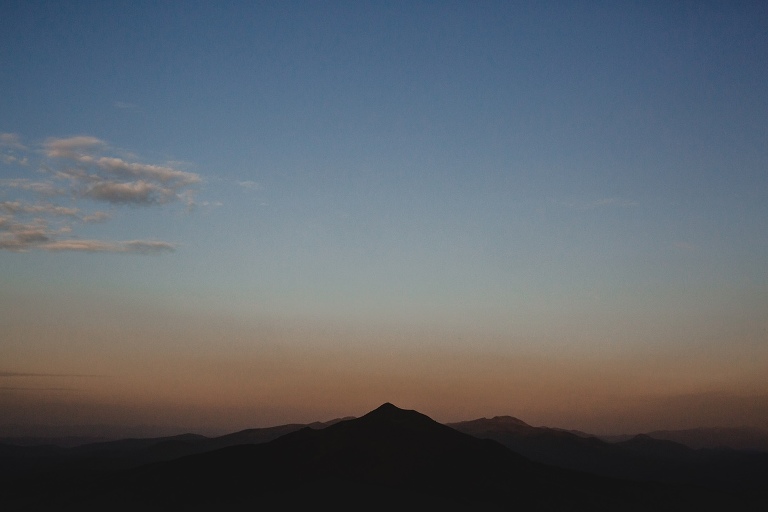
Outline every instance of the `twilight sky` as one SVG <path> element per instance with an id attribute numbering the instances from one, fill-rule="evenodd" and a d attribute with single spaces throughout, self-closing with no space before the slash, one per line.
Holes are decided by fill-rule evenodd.
<path id="1" fill-rule="evenodd" d="M 768 4 L 764 2 L 67 2 L 5 1 L 0 13 L 0 425 L 150 425 L 220 431 L 363 414 L 388 400 L 445 422 L 508 414 L 532 423 L 607 433 L 683 427 L 768 424 Z"/>

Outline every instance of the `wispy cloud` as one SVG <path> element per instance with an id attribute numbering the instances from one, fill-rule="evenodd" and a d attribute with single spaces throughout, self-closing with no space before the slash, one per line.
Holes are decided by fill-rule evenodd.
<path id="1" fill-rule="evenodd" d="M 47 222 L 41 219 L 37 219 L 27 222 L 17 222 L 14 216 L 5 216 L 0 216 L 0 249 L 3 249 L 16 252 L 23 252 L 35 246 L 45 243 L 50 242 L 56 234 L 55 230 L 49 229 Z"/>
<path id="2" fill-rule="evenodd" d="M 105 145 L 100 139 L 89 136 L 76 136 L 67 138 L 49 138 L 43 145 L 46 153 L 49 158 L 69 158 L 76 159 L 87 152 Z"/>
<path id="3" fill-rule="evenodd" d="M 0 216 L 0 249 L 16 252 L 26 252 L 33 249 L 55 252 L 69 251 L 150 254 L 160 254 L 164 252 L 172 252 L 176 249 L 176 245 L 168 242 L 153 240 L 108 241 L 75 239 L 61 239 L 62 235 L 71 232 L 70 226 L 65 226 L 58 229 L 51 229 L 46 221 L 39 218 L 26 223 L 16 222 L 12 216 Z M 99 219 L 103 217 L 102 212 L 97 212 L 93 216 L 82 217 L 85 223 L 92 217 Z"/>
<path id="4" fill-rule="evenodd" d="M 78 160 L 84 163 L 92 163 L 100 169 L 120 177 L 128 178 L 147 179 L 177 186 L 183 186 L 201 182 L 199 176 L 195 174 L 174 169 L 169 167 L 145 164 L 131 163 L 119 158 L 109 157 L 103 157 L 96 159 L 92 159 L 87 156 L 82 156 Z"/>
<path id="5" fill-rule="evenodd" d="M 104 142 L 94 137 L 86 136 L 77 136 L 63 139 L 48 139 L 44 144 L 45 155 L 52 159 L 62 159 L 71 161 L 96 170 L 97 174 L 87 174 L 88 178 L 93 180 L 104 179 L 103 175 L 99 175 L 98 171 L 123 179 L 141 179 L 150 180 L 179 187 L 199 183 L 201 178 L 196 174 L 175 169 L 171 167 L 127 161 L 121 158 L 97 155 L 96 152 L 106 147 Z M 70 175 L 78 176 L 83 174 L 75 173 Z"/>
<path id="6" fill-rule="evenodd" d="M 566 206 L 578 210 L 591 210 L 605 208 L 624 208 L 637 206 L 639 202 L 631 200 L 616 198 L 603 198 L 597 200 L 582 202 L 560 203 Z"/>
<path id="7" fill-rule="evenodd" d="M 97 223 L 104 222 L 108 220 L 112 217 L 109 213 L 101 211 L 97 211 L 90 214 L 82 216 L 81 219 L 84 223 Z"/>
<path id="8" fill-rule="evenodd" d="M 248 180 L 246 181 L 239 181 L 237 182 L 239 186 L 247 190 L 259 190 L 261 187 L 259 183 L 254 181 Z"/>
<path id="9" fill-rule="evenodd" d="M 113 104 L 114 107 L 118 109 L 125 110 L 138 110 L 138 106 L 132 103 L 120 101 L 115 101 Z"/>
<path id="10" fill-rule="evenodd" d="M 52 204 L 28 204 L 17 201 L 5 201 L 0 203 L 0 212 L 10 213 L 15 215 L 20 213 L 41 214 L 57 216 L 62 216 L 77 217 L 79 212 L 78 208 L 65 207 Z"/>
<path id="11" fill-rule="evenodd" d="M 69 251 L 92 252 L 130 253 L 149 254 L 159 254 L 165 252 L 173 252 L 177 245 L 161 241 L 143 240 L 139 240 L 115 242 L 107 242 L 95 240 L 80 240 L 70 239 L 41 244 L 38 248 L 48 251 Z"/>
<path id="12" fill-rule="evenodd" d="M 81 224 L 108 221 L 114 214 L 91 209 L 94 203 L 104 203 L 117 207 L 124 206 L 149 207 L 177 202 L 185 205 L 188 211 L 196 205 L 196 185 L 202 181 L 198 174 L 181 170 L 170 164 L 160 165 L 141 162 L 126 152 L 113 148 L 101 139 L 86 135 L 63 138 L 50 138 L 39 144 L 26 147 L 17 134 L 3 133 L 0 137 L 0 147 L 12 149 L 14 154 L 2 154 L 4 162 L 22 167 L 22 160 L 26 161 L 35 156 L 41 159 L 32 170 L 24 168 L 24 173 L 37 172 L 38 178 L 17 177 L 0 180 L 0 193 L 22 195 L 0 203 L 0 249 L 21 252 L 32 250 L 156 254 L 175 250 L 176 245 L 164 241 L 146 240 L 113 241 L 81 239 L 70 234 Z M 56 204 L 55 198 L 63 198 L 70 204 Z"/>
<path id="13" fill-rule="evenodd" d="M 27 149 L 21 142 L 20 136 L 18 134 L 10 133 L 0 133 L 0 147 L 7 148 L 22 150 L 26 150 Z"/>
<path id="14" fill-rule="evenodd" d="M 64 188 L 59 187 L 54 183 L 50 181 L 35 181 L 25 178 L 19 178 L 15 179 L 6 179 L 0 180 L 0 187 L 5 188 L 11 188 L 25 191 L 29 191 L 44 196 L 58 196 L 67 195 L 68 191 Z"/>
<path id="15" fill-rule="evenodd" d="M 27 148 L 21 143 L 20 138 L 17 134 L 9 133 L 0 133 L 0 161 L 8 165 L 12 165 L 15 164 L 24 166 L 28 165 L 29 161 L 27 157 L 23 155 L 19 155 L 19 152 L 26 152 Z"/>
<path id="16" fill-rule="evenodd" d="M 189 187 L 201 181 L 199 175 L 165 166 L 126 161 L 125 159 L 111 156 L 101 156 L 96 153 L 107 146 L 104 142 L 94 137 L 78 136 L 65 139 L 48 139 L 44 145 L 45 154 L 49 159 L 62 161 L 66 165 L 52 174 L 55 178 L 67 182 L 73 194 L 93 200 L 121 204 L 147 205 L 164 204 L 177 200 L 183 200 L 187 204 L 193 192 Z M 74 164 L 74 168 L 66 166 L 67 163 Z"/>
<path id="17" fill-rule="evenodd" d="M 99 181 L 87 187 L 82 193 L 84 197 L 101 201 L 118 204 L 132 204 L 141 205 L 162 204 L 173 201 L 176 197 L 173 190 L 153 183 L 142 180 L 131 182 Z"/>
<path id="18" fill-rule="evenodd" d="M 13 164 L 28 165 L 28 158 L 20 158 L 12 154 L 8 154 L 0 153 L 0 158 L 4 163 L 9 165 Z"/>

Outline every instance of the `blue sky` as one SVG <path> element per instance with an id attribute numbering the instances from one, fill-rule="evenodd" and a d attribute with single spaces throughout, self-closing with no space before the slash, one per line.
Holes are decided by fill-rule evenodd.
<path id="1" fill-rule="evenodd" d="M 0 258 L 0 324 L 9 336 L 0 343 L 0 369 L 9 373 L 110 374 L 115 400 L 141 408 L 168 402 L 197 411 L 187 365 L 170 371 L 169 380 L 139 386 L 141 367 L 168 359 L 265 362 L 264 345 L 285 351 L 285 366 L 258 397 L 235 402 L 265 422 L 361 412 L 381 398 L 456 420 L 460 414 L 512 414 L 594 428 L 630 396 L 671 400 L 705 393 L 761 399 L 759 412 L 738 421 L 768 424 L 768 381 L 754 368 L 767 363 L 768 249 L 768 9 L 760 2 L 166 2 L 6 2 L 0 9 Z M 380 374 L 370 395 L 343 394 L 334 408 L 320 409 L 308 383 L 287 385 L 303 357 L 319 361 L 311 374 L 325 382 L 341 376 L 329 360 L 346 353 L 360 389 Z M 527 367 L 527 398 L 498 394 L 504 365 Z M 499 371 L 498 383 L 452 379 L 447 361 L 477 360 L 477 373 Z M 109 406 L 110 400 L 82 382 L 72 396 L 46 399 Z M 591 417 L 554 399 L 571 393 L 590 407 Z M 19 414 L 16 421 L 63 421 L 61 413 Z M 29 403 L 7 384 L 6 405 Z M 617 389 L 606 401 L 593 400 L 595 388 Z M 159 386 L 166 402 L 141 399 Z M 698 416 L 709 423 L 725 422 L 710 410 Z M 265 384 L 254 375 L 231 387 Z M 118 413 L 101 413 L 100 421 L 124 421 Z M 223 365 L 205 375 L 219 383 Z M 225 384 L 210 402 L 233 392 Z M 619 384 L 628 367 L 634 384 Z M 32 394 L 41 383 L 25 376 Z"/>

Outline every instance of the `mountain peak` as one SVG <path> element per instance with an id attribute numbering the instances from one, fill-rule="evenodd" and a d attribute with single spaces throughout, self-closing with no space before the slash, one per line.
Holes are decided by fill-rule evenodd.
<path id="1" fill-rule="evenodd" d="M 409 413 L 413 413 L 416 411 L 411 411 L 399 408 L 388 401 L 375 409 L 366 414 L 364 417 L 387 417 L 392 418 L 405 416 Z"/>
<path id="2" fill-rule="evenodd" d="M 387 402 L 360 418 L 368 421 L 373 420 L 377 422 L 414 423 L 420 424 L 425 422 L 436 423 L 429 417 L 413 410 L 402 409 L 388 402 Z"/>
<path id="3" fill-rule="evenodd" d="M 498 424 L 513 425 L 523 426 L 526 427 L 530 427 L 530 425 L 523 421 L 515 417 L 506 415 L 508 416 L 494 416 L 491 421 Z"/>

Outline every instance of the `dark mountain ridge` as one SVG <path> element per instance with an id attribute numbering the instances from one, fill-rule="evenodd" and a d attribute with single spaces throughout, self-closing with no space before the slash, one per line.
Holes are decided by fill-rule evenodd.
<path id="1" fill-rule="evenodd" d="M 695 449 L 704 448 L 728 448 L 742 450 L 748 450 L 768 452 L 768 430 L 748 427 L 722 427 L 718 428 L 702 428 L 678 430 L 660 430 L 648 432 L 647 435 L 656 439 L 674 441 Z"/>
<path id="2" fill-rule="evenodd" d="M 763 494 L 764 484 L 768 479 L 768 454 L 732 450 L 692 449 L 682 444 L 667 440 L 659 440 L 644 434 L 637 435 L 620 442 L 609 443 L 595 437 L 588 437 L 562 430 L 543 427 L 532 427 L 519 420 L 512 422 L 507 419 L 498 417 L 448 424 L 459 431 L 481 438 L 492 439 L 534 461 L 565 468 L 624 479 L 695 485 L 732 492 L 755 494 Z"/>
<path id="3" fill-rule="evenodd" d="M 21 444 L 0 443 L 0 478 L 12 481 L 36 474 L 65 469 L 97 471 L 124 469 L 152 463 L 175 459 L 184 456 L 206 452 L 230 446 L 264 443 L 308 426 L 319 430 L 344 419 L 340 418 L 324 422 L 314 422 L 310 424 L 289 424 L 263 428 L 248 429 L 217 437 L 208 437 L 191 433 L 157 438 L 134 438 L 88 443 L 69 447 L 52 444 L 38 444 L 29 446 L 22 440 Z"/>
<path id="4" fill-rule="evenodd" d="M 224 508 L 230 510 L 261 508 L 291 510 L 296 508 L 330 506 L 337 510 L 378 509 L 510 510 L 528 507 L 538 510 L 654 510 L 732 508 L 761 510 L 759 500 L 754 495 L 745 499 L 737 494 L 691 486 L 629 481 L 536 463 L 491 439 L 481 439 L 436 422 L 420 413 L 385 404 L 362 417 L 325 424 L 300 427 L 268 441 L 206 450 L 156 462 L 109 468 L 63 465 L 57 470 L 47 470 L 0 486 L 0 505 L 5 510 L 167 510 Z M 168 446 L 199 447 L 211 441 L 207 438 L 185 437 L 159 440 L 156 444 L 138 449 L 165 450 Z M 535 429 L 514 418 L 497 418 L 494 425 L 517 429 Z M 258 431 L 245 431 L 241 438 L 256 439 Z M 275 436 L 279 429 L 268 432 Z"/>

